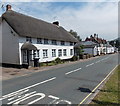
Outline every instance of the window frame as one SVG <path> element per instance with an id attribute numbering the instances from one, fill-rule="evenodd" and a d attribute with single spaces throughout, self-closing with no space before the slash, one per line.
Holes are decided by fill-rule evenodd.
<path id="1" fill-rule="evenodd" d="M 58 49 L 58 57 L 62 57 L 62 49 Z"/>
<path id="2" fill-rule="evenodd" d="M 52 57 L 56 57 L 56 49 L 52 49 Z"/>
<path id="3" fill-rule="evenodd" d="M 65 45 L 65 41 L 61 41 L 61 45 Z"/>
<path id="4" fill-rule="evenodd" d="M 48 49 L 43 49 L 43 58 L 48 58 Z"/>
<path id="5" fill-rule="evenodd" d="M 48 39 L 44 39 L 44 44 L 49 44 L 49 40 Z"/>
<path id="6" fill-rule="evenodd" d="M 32 37 L 27 37 L 26 35 L 26 42 L 28 42 L 32 43 Z"/>
<path id="7" fill-rule="evenodd" d="M 52 42 L 52 45 L 57 45 L 57 41 L 55 40 L 50 41 Z"/>
<path id="8" fill-rule="evenodd" d="M 67 56 L 67 49 L 63 49 L 63 56 Z"/>
<path id="9" fill-rule="evenodd" d="M 37 44 L 43 44 L 42 39 L 41 38 L 37 38 Z"/>

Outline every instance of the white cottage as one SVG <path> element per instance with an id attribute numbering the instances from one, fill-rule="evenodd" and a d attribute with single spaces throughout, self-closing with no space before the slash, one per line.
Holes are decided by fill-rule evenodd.
<path id="1" fill-rule="evenodd" d="M 83 52 L 84 51 L 85 54 L 89 54 L 95 56 L 98 54 L 98 45 L 97 47 L 98 44 L 91 41 L 84 41 L 80 43 L 84 46 Z"/>
<path id="2" fill-rule="evenodd" d="M 52 24 L 39 19 L 34 18 L 11 10 L 11 6 L 9 5 L 7 5 L 7 11 L 2 15 L 1 20 L 2 18 L 1 22 L 0 27 L 2 27 L 1 33 L 2 39 L 2 64 L 9 64 L 20 66 L 28 65 L 32 66 L 34 65 L 34 61 L 37 60 L 40 62 L 48 62 L 53 60 L 57 58 L 58 57 L 62 59 L 69 59 L 73 57 L 74 53 L 74 44 L 79 41 L 75 38 L 62 27 L 61 26 L 60 27 L 58 22 L 55 22 Z"/>
<path id="3" fill-rule="evenodd" d="M 111 44 L 106 44 L 106 50 L 107 54 L 110 54 L 115 52 L 115 48 L 110 45 Z"/>

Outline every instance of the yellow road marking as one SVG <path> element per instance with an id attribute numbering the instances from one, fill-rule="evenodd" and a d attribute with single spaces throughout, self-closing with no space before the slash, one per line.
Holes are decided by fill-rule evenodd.
<path id="1" fill-rule="evenodd" d="M 116 68 L 118 65 L 116 65 L 114 69 L 101 81 L 92 91 L 89 95 L 88 95 L 77 105 L 80 106 L 92 93 L 93 92 L 105 81 Z"/>

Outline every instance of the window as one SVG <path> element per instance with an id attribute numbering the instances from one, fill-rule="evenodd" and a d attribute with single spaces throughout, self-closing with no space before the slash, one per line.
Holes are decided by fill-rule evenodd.
<path id="1" fill-rule="evenodd" d="M 61 41 L 61 45 L 65 45 L 65 42 L 63 41 Z"/>
<path id="2" fill-rule="evenodd" d="M 26 37 L 26 41 L 30 42 L 31 44 L 32 42 L 32 38 L 30 37 Z"/>
<path id="3" fill-rule="evenodd" d="M 56 40 L 52 40 L 52 45 L 57 45 L 57 41 Z"/>
<path id="4" fill-rule="evenodd" d="M 56 57 L 56 49 L 52 49 L 52 57 Z"/>
<path id="5" fill-rule="evenodd" d="M 34 50 L 34 54 L 33 52 L 34 56 L 34 58 L 39 58 L 40 57 L 39 54 L 39 50 Z"/>
<path id="6" fill-rule="evenodd" d="M 44 39 L 44 44 L 48 44 L 48 39 Z"/>
<path id="7" fill-rule="evenodd" d="M 67 56 L 67 50 L 65 48 L 63 51 L 63 55 L 66 56 Z"/>
<path id="8" fill-rule="evenodd" d="M 49 50 L 45 49 L 43 51 L 43 58 L 48 58 L 48 51 Z"/>
<path id="9" fill-rule="evenodd" d="M 62 55 L 62 49 L 59 49 L 58 52 L 58 56 L 61 57 Z"/>
<path id="10" fill-rule="evenodd" d="M 70 42 L 70 46 L 73 46 L 75 44 L 72 42 Z"/>
<path id="11" fill-rule="evenodd" d="M 73 49 L 70 49 L 70 55 L 73 55 Z"/>
<path id="12" fill-rule="evenodd" d="M 42 39 L 41 38 L 37 38 L 37 44 L 42 44 Z"/>

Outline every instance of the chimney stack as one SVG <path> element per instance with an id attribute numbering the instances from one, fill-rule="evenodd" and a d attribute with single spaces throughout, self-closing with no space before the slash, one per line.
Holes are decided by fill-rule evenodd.
<path id="1" fill-rule="evenodd" d="M 11 10 L 12 6 L 8 4 L 6 7 L 6 11 Z"/>
<path id="2" fill-rule="evenodd" d="M 59 22 L 58 21 L 54 21 L 56 22 L 53 22 L 53 24 L 59 26 Z"/>

